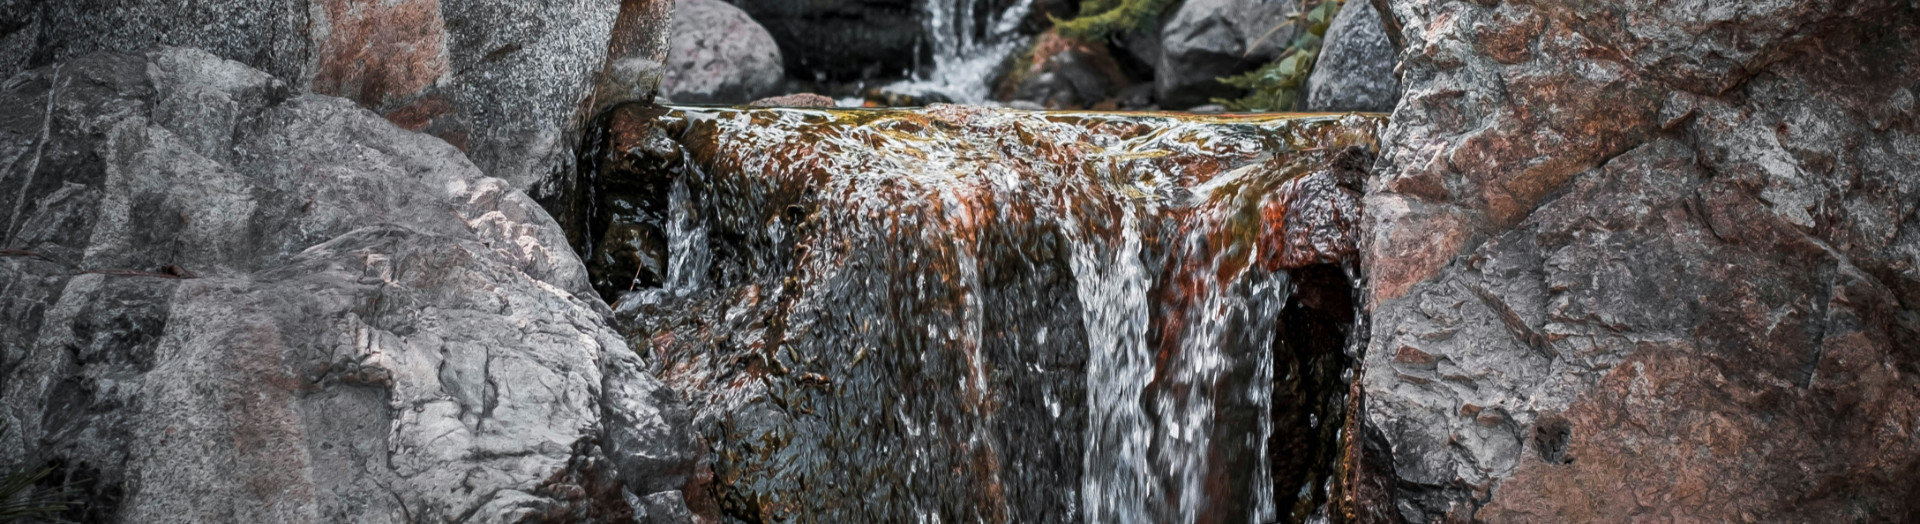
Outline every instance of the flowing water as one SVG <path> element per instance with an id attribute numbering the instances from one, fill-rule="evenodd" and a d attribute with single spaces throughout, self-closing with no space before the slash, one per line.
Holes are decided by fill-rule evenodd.
<path id="1" fill-rule="evenodd" d="M 1349 357 L 1344 342 L 1355 320 L 1345 267 L 1353 263 L 1359 175 L 1370 161 L 1383 118 L 1357 115 L 1202 116 L 1150 113 L 1045 113 L 941 106 L 915 111 L 687 108 L 621 108 L 599 136 L 591 217 L 577 227 L 598 246 L 587 258 L 595 282 L 663 380 L 692 399 L 698 427 L 714 450 L 710 477 L 686 491 L 695 510 L 748 522 L 1298 522 L 1325 513 L 1332 496 Z"/>
<path id="2" fill-rule="evenodd" d="M 1021 22 L 1030 14 L 1033 0 L 1016 0 L 1011 5 L 998 9 L 985 0 L 921 0 L 923 32 L 931 49 L 931 63 L 917 68 L 913 77 L 884 87 L 882 91 L 909 95 L 919 99 L 944 99 L 955 103 L 978 104 L 990 101 L 992 87 L 989 83 L 1003 66 L 1007 58 L 1027 42 L 1027 36 L 1020 33 Z"/>

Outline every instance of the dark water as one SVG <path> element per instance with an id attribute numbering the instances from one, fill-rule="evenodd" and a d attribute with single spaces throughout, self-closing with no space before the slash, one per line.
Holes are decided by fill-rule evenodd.
<path id="1" fill-rule="evenodd" d="M 1370 164 L 1384 117 L 1347 115 L 1220 116 L 999 111 L 953 106 L 907 111 L 631 107 L 615 110 L 588 141 L 587 179 L 566 218 L 600 290 L 661 377 L 689 397 L 712 453 L 712 478 L 689 489 L 690 504 L 707 515 L 748 522 L 1295 522 L 1327 519 L 1337 482 L 1356 310 L 1352 297 L 1360 176 Z"/>

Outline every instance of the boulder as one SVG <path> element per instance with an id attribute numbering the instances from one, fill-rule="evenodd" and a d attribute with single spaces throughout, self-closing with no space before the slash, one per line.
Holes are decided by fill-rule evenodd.
<path id="1" fill-rule="evenodd" d="M 483 171 L 519 189 L 532 188 L 570 169 L 577 132 L 599 76 L 604 76 L 597 101 L 604 104 L 651 96 L 663 58 L 667 0 L 626 0 L 622 2 L 526 2 L 503 0 L 443 3 L 438 0 L 359 1 L 353 0 L 251 0 L 208 2 L 75 0 L 58 2 L 0 1 L 0 55 L 0 78 L 100 51 L 140 52 L 154 45 L 194 46 L 286 79 L 294 90 L 346 97 L 408 129 L 433 133 L 467 152 Z"/>
<path id="2" fill-rule="evenodd" d="M 1373 322 L 1362 374 L 1365 420 L 1387 450 L 1372 463 L 1394 478 L 1397 515 L 1407 521 L 1529 522 L 1735 519 L 1759 522 L 1901 521 L 1920 518 L 1920 350 L 1920 162 L 1914 86 L 1920 85 L 1920 13 L 1907 1 L 1745 3 L 1742 10 L 1694 9 L 1657 1 L 1545 3 L 1422 0 L 1393 5 L 1405 31 L 1404 91 L 1369 188 L 1366 264 Z"/>
<path id="3" fill-rule="evenodd" d="M 661 85 L 661 94 L 676 103 L 717 104 L 740 104 L 778 93 L 784 81 L 784 70 L 780 50 L 770 34 L 739 9 L 719 0 L 679 0 L 675 8 L 671 46 Z"/>
<path id="4" fill-rule="evenodd" d="M 1001 101 L 1026 101 L 1047 109 L 1084 109 L 1108 100 L 1128 85 L 1128 79 L 1104 43 L 1090 43 L 1062 36 L 1051 30 L 1036 37 L 1029 59 L 1020 64 L 1003 79 L 999 88 Z"/>
<path id="5" fill-rule="evenodd" d="M 86 502 L 72 518 L 106 522 L 605 521 L 632 517 L 624 491 L 643 495 L 672 490 L 691 477 L 696 450 L 680 400 L 644 371 L 641 360 L 603 320 L 605 310 L 556 224 L 513 185 L 484 173 L 443 140 L 403 129 L 348 100 L 300 92 L 266 74 L 194 49 L 164 48 L 141 55 L 94 54 L 16 75 L 0 91 L 0 158 L 10 159 L 0 181 L 6 228 L 0 232 L 0 400 L 0 468 L 10 471 L 48 467 Z"/>
<path id="6" fill-rule="evenodd" d="M 1320 52 L 1309 79 L 1303 111 L 1356 111 L 1391 112 L 1399 97 L 1399 86 L 1394 71 L 1398 53 L 1388 38 L 1379 14 L 1369 0 L 1347 0 L 1329 26 Z"/>
<path id="7" fill-rule="evenodd" d="M 1157 101 L 1161 107 L 1178 108 L 1206 104 L 1212 97 L 1237 97 L 1239 90 L 1220 83 L 1217 79 L 1255 69 L 1272 61 L 1286 48 L 1298 30 L 1287 18 L 1299 10 L 1299 2 L 1292 0 L 1188 0 L 1166 15 L 1157 39 L 1137 39 L 1141 44 L 1155 47 L 1137 54 L 1152 60 Z"/>
<path id="8" fill-rule="evenodd" d="M 789 0 L 729 0 L 767 29 L 778 44 L 787 69 L 808 80 L 846 81 L 906 77 L 922 58 L 930 57 L 931 44 L 923 41 L 922 6 L 919 0 L 815 0 L 802 2 Z"/>

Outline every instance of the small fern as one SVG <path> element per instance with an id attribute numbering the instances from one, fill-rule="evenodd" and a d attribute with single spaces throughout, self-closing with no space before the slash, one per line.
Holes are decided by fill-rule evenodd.
<path id="1" fill-rule="evenodd" d="M 1319 0 L 1286 20 L 1285 24 L 1303 24 L 1304 30 L 1299 32 L 1277 60 L 1256 70 L 1230 77 L 1218 78 L 1222 83 L 1248 91 L 1246 95 L 1238 99 L 1212 99 L 1216 103 L 1221 104 L 1234 111 L 1282 111 L 1293 110 L 1305 95 L 1306 82 L 1314 67 L 1328 27 L 1345 0 Z"/>

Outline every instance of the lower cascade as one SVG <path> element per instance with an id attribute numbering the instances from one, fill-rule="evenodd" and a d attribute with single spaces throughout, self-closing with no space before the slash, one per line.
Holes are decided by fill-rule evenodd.
<path id="1" fill-rule="evenodd" d="M 1339 511 L 1356 338 L 1355 272 L 1361 179 L 1376 154 L 1384 117 L 1363 115 L 1184 115 L 1149 113 L 1047 113 L 946 106 L 912 110 L 742 109 L 629 105 L 604 115 L 585 140 L 582 184 L 569 198 L 588 211 L 561 218 L 619 326 L 665 384 L 691 398 L 695 428 L 712 450 L 711 461 L 686 492 L 695 513 L 750 522 L 999 522 L 1322 522 Z"/>

